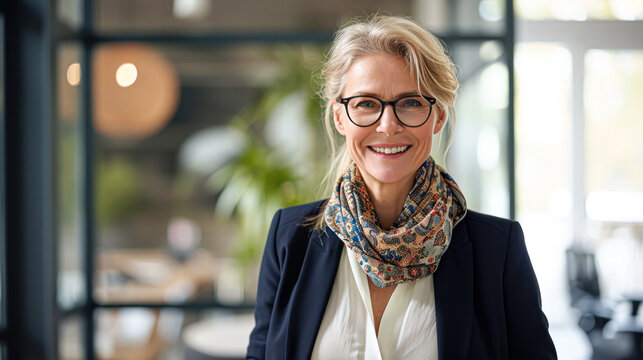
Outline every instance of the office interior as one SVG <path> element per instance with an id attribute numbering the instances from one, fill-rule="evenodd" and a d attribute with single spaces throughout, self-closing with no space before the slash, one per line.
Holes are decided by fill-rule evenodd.
<path id="1" fill-rule="evenodd" d="M 539 284 L 543 306 L 560 359 L 636 359 L 642 355 L 643 310 L 637 310 L 643 297 L 643 54 L 643 0 L 351 0 L 249 0 L 236 2 L 207 0 L 0 0 L 0 359 L 243 359 L 251 327 L 259 264 L 268 227 L 276 209 L 325 197 L 320 185 L 328 155 L 320 120 L 319 69 L 335 30 L 351 18 L 378 12 L 412 17 L 446 43 L 462 85 L 457 99 L 457 123 L 451 149 L 445 153 L 446 143 L 434 143 L 433 156 L 457 179 L 471 209 L 520 221 Z"/>

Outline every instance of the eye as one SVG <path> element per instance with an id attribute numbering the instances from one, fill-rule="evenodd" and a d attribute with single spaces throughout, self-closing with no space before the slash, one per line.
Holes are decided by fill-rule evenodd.
<path id="1" fill-rule="evenodd" d="M 375 102 L 376 101 L 365 99 L 367 100 L 361 100 L 355 104 L 355 107 L 368 108 L 376 107 L 377 106 Z"/>
<path id="2" fill-rule="evenodd" d="M 403 99 L 405 100 L 401 101 L 401 105 L 405 107 L 421 107 L 422 105 L 423 104 L 419 101 L 415 99 Z"/>

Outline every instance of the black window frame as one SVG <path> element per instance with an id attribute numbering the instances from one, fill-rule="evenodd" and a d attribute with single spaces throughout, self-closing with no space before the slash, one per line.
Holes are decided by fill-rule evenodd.
<path id="1" fill-rule="evenodd" d="M 3 1 L 2 10 L 5 17 L 4 56 L 5 76 L 5 88 L 12 90 L 5 92 L 5 113 L 3 149 L 5 210 L 3 217 L 4 225 L 5 249 L 6 329 L 6 356 L 10 359 L 55 358 L 57 332 L 55 326 L 58 315 L 55 305 L 56 270 L 54 254 L 55 236 L 53 230 L 53 191 L 52 174 L 54 170 L 53 154 L 52 117 L 54 87 L 51 75 L 53 75 L 52 48 L 56 38 L 52 21 L 53 4 L 43 0 Z"/>
<path id="2" fill-rule="evenodd" d="M 0 103 L 2 105 L 0 109 L 0 149 L 0 348 L 2 348 L 2 352 L 0 356 L 5 356 L 4 352 L 7 342 L 8 335 L 7 334 L 6 299 L 7 295 L 6 288 L 6 251 L 5 216 L 6 212 L 5 199 L 6 194 L 5 187 L 5 146 L 6 142 L 5 135 L 5 124 L 6 120 L 5 109 L 6 104 L 5 97 L 6 90 L 5 81 L 5 0 L 0 0 L 0 88 L 2 88 Z"/>

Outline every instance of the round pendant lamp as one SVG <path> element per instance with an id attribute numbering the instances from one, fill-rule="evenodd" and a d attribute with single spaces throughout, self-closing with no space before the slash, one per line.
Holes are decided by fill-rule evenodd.
<path id="1" fill-rule="evenodd" d="M 160 53 L 152 47 L 136 43 L 122 43 L 102 46 L 95 50 L 93 60 L 93 116 L 95 130 L 103 136 L 116 139 L 141 139 L 151 136 L 166 126 L 175 113 L 179 98 L 179 81 L 174 66 Z"/>

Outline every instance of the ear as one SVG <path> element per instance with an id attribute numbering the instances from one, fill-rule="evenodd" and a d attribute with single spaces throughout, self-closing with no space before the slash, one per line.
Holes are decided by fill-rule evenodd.
<path id="1" fill-rule="evenodd" d="M 446 122 L 446 111 L 443 110 L 440 106 L 436 106 L 436 115 L 433 133 L 436 134 L 440 131 Z"/>
<path id="2" fill-rule="evenodd" d="M 343 109 L 343 105 L 338 103 L 333 99 L 332 103 L 333 113 L 333 121 L 336 128 L 339 134 L 340 134 L 345 137 L 345 130 L 343 122 L 341 118 L 341 116 Z"/>

